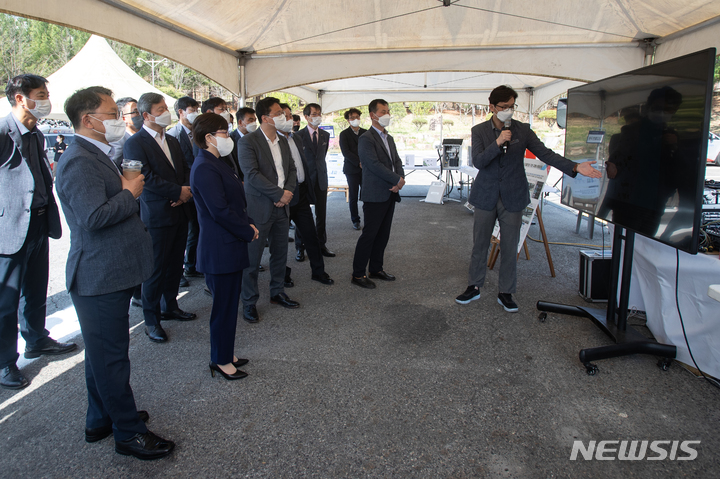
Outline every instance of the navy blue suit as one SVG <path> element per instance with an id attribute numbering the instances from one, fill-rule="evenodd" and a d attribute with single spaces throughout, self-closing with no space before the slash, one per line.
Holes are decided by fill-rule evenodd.
<path id="1" fill-rule="evenodd" d="M 145 177 L 145 185 L 140 198 L 140 212 L 142 220 L 148 228 L 153 241 L 154 269 L 153 274 L 142 285 L 143 310 L 146 326 L 155 326 L 159 324 L 161 310 L 172 311 L 178 309 L 177 298 L 186 242 L 190 206 L 186 203 L 172 208 L 171 203 L 178 201 L 181 193 L 181 186 L 189 186 L 189 174 L 179 142 L 172 136 L 165 134 L 166 141 L 172 158 L 172 164 L 155 139 L 142 127 L 138 132 L 127 140 L 124 146 L 124 155 L 126 159 L 138 160 L 142 162 L 142 173 Z"/>
<path id="2" fill-rule="evenodd" d="M 210 320 L 211 348 L 211 361 L 217 364 L 227 364 L 233 361 L 236 326 L 243 271 L 249 264 L 247 244 L 253 240 L 255 232 L 251 226 L 255 222 L 248 216 L 244 187 L 239 178 L 226 163 L 205 150 L 200 150 L 191 171 L 190 182 L 196 205 L 200 227 L 197 268 L 205 274 L 206 283 L 213 295 L 213 304 Z"/>
<path id="3" fill-rule="evenodd" d="M 196 259 L 199 229 L 194 201 L 188 201 L 188 209 L 189 215 L 187 241 L 185 249 L 185 270 L 191 272 L 196 270 Z M 193 143 L 182 124 L 179 121 L 175 126 L 167 130 L 167 134 L 176 138 L 180 145 L 185 160 L 185 164 L 189 172 L 192 167 L 195 156 L 193 153 Z"/>
<path id="4" fill-rule="evenodd" d="M 328 131 L 317 128 L 317 143 L 313 142 L 309 129 L 306 127 L 295 133 L 301 138 L 304 148 L 304 154 L 308 164 L 308 168 L 305 173 L 312 181 L 314 190 L 315 220 L 317 234 L 321 247 L 325 247 L 327 240 L 326 225 L 328 180 L 326 158 L 330 138 Z M 296 229 L 296 248 L 300 249 L 304 248 L 302 237 Z"/>

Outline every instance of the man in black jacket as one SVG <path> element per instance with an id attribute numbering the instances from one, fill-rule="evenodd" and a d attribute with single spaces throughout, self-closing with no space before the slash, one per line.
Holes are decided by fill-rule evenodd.
<path id="1" fill-rule="evenodd" d="M 358 141 L 360 136 L 368 130 L 360 128 L 360 123 L 361 111 L 355 108 L 352 108 L 345 112 L 344 117 L 351 125 L 341 132 L 339 138 L 339 143 L 344 159 L 343 173 L 346 175 L 349 191 L 349 205 L 352 223 L 355 230 L 360 230 L 360 218 L 358 210 L 358 201 L 359 191 L 362 181 L 362 166 L 358 154 Z"/>

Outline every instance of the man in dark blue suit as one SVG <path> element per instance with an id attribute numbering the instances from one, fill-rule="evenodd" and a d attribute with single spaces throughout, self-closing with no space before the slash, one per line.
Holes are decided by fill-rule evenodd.
<path id="1" fill-rule="evenodd" d="M 74 350 L 77 345 L 70 343 L 59 343 L 50 338 L 45 326 L 46 303 L 49 267 L 49 236 L 56 239 L 61 236 L 60 216 L 52 191 L 52 177 L 49 163 L 43 150 L 44 138 L 36 126 L 37 120 L 50 113 L 50 101 L 45 78 L 36 75 L 26 74 L 15 77 L 8 82 L 5 92 L 13 111 L 0 121 L 0 369 L 0 387 L 18 390 L 29 385 L 30 381 L 21 374 L 17 366 L 18 318 L 22 335 L 26 342 L 25 358 L 33 358 L 45 354 L 61 354 Z M 19 311 L 21 297 L 25 306 Z"/>
<path id="2" fill-rule="evenodd" d="M 129 337 L 129 301 L 135 286 L 151 275 L 152 269 L 152 240 L 138 214 L 137 198 L 143 190 L 144 176 L 126 180 L 108 155 L 111 151 L 110 141 L 115 141 L 124 134 L 124 125 L 110 90 L 102 87 L 91 87 L 76 92 L 66 101 L 65 110 L 76 132 L 75 141 L 67 151 L 57 173 L 58 192 L 71 233 L 71 245 L 66 267 L 67 286 L 77 312 L 85 345 L 85 365 L 88 402 L 86 421 L 86 442 L 94 443 L 114 433 L 116 452 L 144 459 L 155 459 L 166 456 L 173 450 L 175 444 L 150 433 L 144 423 L 150 417 L 146 411 L 138 411 L 130 384 Z"/>
<path id="3" fill-rule="evenodd" d="M 177 139 L 181 147 L 185 161 L 186 168 L 190 171 L 195 157 L 193 153 L 192 129 L 192 123 L 198 115 L 199 103 L 191 97 L 185 96 L 178 99 L 174 106 L 175 111 L 179 119 L 178 123 L 167 131 L 167 134 Z M 196 259 L 199 229 L 196 209 L 193 201 L 189 201 L 188 206 L 190 217 L 188 224 L 188 235 L 185 252 L 184 276 L 181 279 L 180 286 L 189 286 L 189 283 L 185 277 L 199 277 L 203 275 L 196 271 Z"/>
<path id="4" fill-rule="evenodd" d="M 327 239 L 326 224 L 328 180 L 326 158 L 330 138 L 328 132 L 319 128 L 322 121 L 322 113 L 320 105 L 314 103 L 310 103 L 305 106 L 303 113 L 308 125 L 298 132 L 304 146 L 304 153 L 308 163 L 308 174 L 312 181 L 314 190 L 315 220 L 317 234 L 323 256 L 332 257 L 337 256 L 326 247 Z M 296 229 L 295 239 L 297 252 L 296 259 L 300 260 L 304 247 L 301 233 Z"/>
<path id="5" fill-rule="evenodd" d="M 299 135 L 292 133 L 293 122 L 291 109 L 288 104 L 280 103 L 281 107 L 285 113 L 286 121 L 282 128 L 278 129 L 278 134 L 282 135 L 287 138 L 291 153 L 297 172 L 297 185 L 293 193 L 293 197 L 290 203 L 290 220 L 294 222 L 303 239 L 311 265 L 311 279 L 327 285 L 335 283 L 324 270 L 324 262 L 313 219 L 310 205 L 314 200 L 314 190 L 312 181 L 308 174 L 308 164 L 303 151 L 303 145 Z"/>
<path id="6" fill-rule="evenodd" d="M 385 248 L 388 242 L 396 202 L 400 202 L 399 190 L 405 185 L 403 168 L 393 138 L 386 130 L 391 121 L 389 104 L 381 99 L 377 99 L 368 104 L 372 127 L 358 139 L 358 153 L 362 167 L 362 189 L 361 196 L 365 225 L 356 246 L 353 264 L 352 283 L 364 288 L 375 289 L 375 284 L 365 273 L 368 267 L 369 277 L 392 282 L 396 278 L 383 270 Z"/>
<path id="7" fill-rule="evenodd" d="M 152 342 L 167 342 L 167 335 L 160 323 L 161 319 L 191 320 L 196 318 L 196 314 L 183 311 L 178 306 L 177 297 L 183 266 L 183 259 L 186 242 L 189 213 L 187 204 L 192 197 L 189 184 L 189 174 L 179 142 L 164 132 L 171 121 L 170 112 L 161 94 L 147 93 L 141 96 L 138 102 L 138 109 L 144 120 L 143 127 L 124 144 L 125 157 L 141 161 L 146 183 L 140 199 L 141 218 L 148 228 L 153 241 L 154 267 L 153 274 L 143 283 L 142 294 L 146 333 Z"/>

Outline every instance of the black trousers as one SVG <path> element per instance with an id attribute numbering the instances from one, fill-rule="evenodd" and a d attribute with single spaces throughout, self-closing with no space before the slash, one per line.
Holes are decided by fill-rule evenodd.
<path id="1" fill-rule="evenodd" d="M 362 182 L 362 173 L 355 173 L 346 175 L 349 193 L 349 207 L 351 216 L 351 220 L 353 223 L 360 222 L 360 217 L 358 209 L 358 205 L 359 193 Z"/>
<path id="2" fill-rule="evenodd" d="M 294 222 L 296 226 L 296 238 L 300 236 L 303 240 L 301 247 L 307 250 L 307 254 L 310 262 L 312 275 L 317 276 L 324 274 L 324 260 L 321 251 L 321 247 L 318 238 L 310 204 L 308 198 L 306 182 L 302 182 L 299 187 L 299 199 L 298 203 L 290 207 L 290 220 Z"/>
<path id="3" fill-rule="evenodd" d="M 188 229 L 184 263 L 185 269 L 189 271 L 196 271 L 197 252 L 197 248 L 199 237 L 199 224 L 197 218 L 195 217 L 188 220 Z"/>
<path id="4" fill-rule="evenodd" d="M 15 364 L 18 358 L 18 321 L 21 333 L 26 342 L 27 347 L 34 348 L 44 347 L 50 333 L 45 329 L 46 307 L 49 267 L 49 256 L 47 214 L 39 215 L 37 210 L 32 210 L 31 217 L 25 242 L 19 251 L 11 255 L 0 255 L 0 369 Z"/>
<path id="5" fill-rule="evenodd" d="M 154 326 L 159 324 L 161 311 L 172 311 L 178 309 L 177 298 L 180 280 L 183 270 L 183 260 L 187 237 L 187 221 L 181 221 L 174 226 L 155 228 L 148 228 L 153 244 L 154 268 L 152 275 L 142 284 L 142 297 L 144 318 L 146 326 Z"/>
<path id="6" fill-rule="evenodd" d="M 115 441 L 127 440 L 138 433 L 148 432 L 146 426 L 138 416 L 134 395 L 130 383 L 129 336 L 129 303 L 134 288 L 97 296 L 79 296 L 74 287 L 70 292 L 79 321 L 85 346 L 85 364 L 86 384 L 88 392 L 88 406 L 86 420 L 86 428 L 100 428 L 112 424 Z"/>
<path id="7" fill-rule="evenodd" d="M 314 185 L 315 205 L 315 227 L 319 243 L 321 247 L 325 247 L 327 241 L 326 226 L 327 202 L 327 190 L 322 190 L 318 187 Z M 305 249 L 304 239 L 296 227 L 295 234 L 296 249 Z"/>
<path id="8" fill-rule="evenodd" d="M 234 350 L 238 313 L 242 283 L 243 269 L 237 272 L 226 274 L 205 274 L 205 281 L 212 294 L 213 301 L 210 319 L 210 333 L 211 361 L 217 364 L 227 365 L 233 361 Z"/>
<path id="9" fill-rule="evenodd" d="M 388 242 L 393 218 L 397 194 L 391 194 L 391 198 L 384 202 L 363 202 L 364 226 L 356 247 L 353 262 L 353 276 L 358 278 L 364 276 L 367 268 L 370 273 L 377 273 L 383 270 L 384 252 Z"/>

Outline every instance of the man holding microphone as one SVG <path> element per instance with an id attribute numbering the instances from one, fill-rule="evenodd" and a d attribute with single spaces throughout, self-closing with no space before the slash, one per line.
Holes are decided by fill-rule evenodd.
<path id="1" fill-rule="evenodd" d="M 543 145 L 528 124 L 512 120 L 517 94 L 511 87 L 502 85 L 494 89 L 489 96 L 489 107 L 494 116 L 472 128 L 472 163 L 479 171 L 469 198 L 469 203 L 475 207 L 474 216 L 473 243 L 468 286 L 465 292 L 456 298 L 456 303 L 465 304 L 480 298 L 479 288 L 484 285 L 487 267 L 487 255 L 496 219 L 500 225 L 500 253 L 501 257 L 498 302 L 507 312 L 518 312 L 518 307 L 511 296 L 516 290 L 517 251 L 523 210 L 530 202 L 527 180 L 524 167 L 525 149 L 529 150 L 539 159 L 573 177 L 579 173 L 592 178 L 599 178 L 602 174 L 592 166 L 594 162 L 575 163 L 555 153 Z"/>

